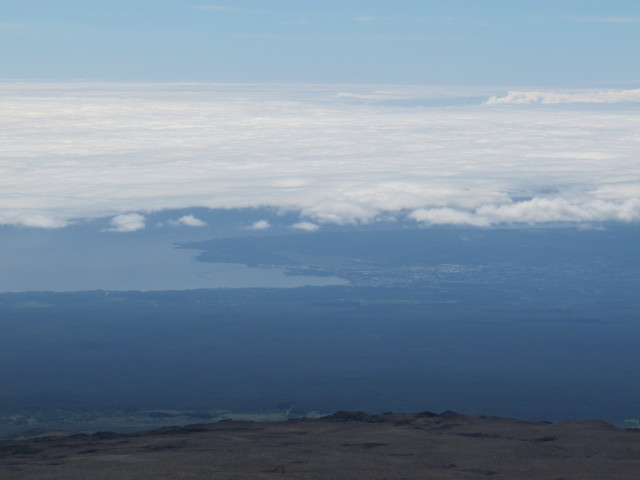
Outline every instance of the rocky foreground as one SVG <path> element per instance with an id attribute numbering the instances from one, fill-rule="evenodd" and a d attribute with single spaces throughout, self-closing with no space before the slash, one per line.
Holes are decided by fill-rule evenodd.
<path id="1" fill-rule="evenodd" d="M 303 419 L 269 423 L 229 421 L 170 428 L 128 435 L 111 433 L 0 441 L 0 480 L 193 479 L 236 480 L 259 479 L 479 479 L 596 479 L 619 480 L 640 478 L 640 430 L 623 430 L 599 421 L 572 422 L 559 424 L 526 422 L 492 417 L 468 417 L 451 412 L 437 413 L 368 415 L 364 413 L 340 412 L 320 419 Z"/>

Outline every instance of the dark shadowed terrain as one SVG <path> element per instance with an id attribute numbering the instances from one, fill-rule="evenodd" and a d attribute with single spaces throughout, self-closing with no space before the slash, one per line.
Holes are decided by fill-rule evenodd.
<path id="1" fill-rule="evenodd" d="M 492 417 L 470 417 L 448 412 L 437 415 L 432 413 L 370 415 L 363 413 L 340 412 L 320 419 L 303 419 L 272 423 L 227 421 L 170 428 L 128 435 L 111 433 L 62 437 L 19 439 L 0 442 L 0 476 L 1 480 L 148 479 L 421 479 L 563 479 L 637 479 L 640 471 L 640 430 L 623 430 L 599 421 L 570 422 L 566 423 L 528 422 Z"/>

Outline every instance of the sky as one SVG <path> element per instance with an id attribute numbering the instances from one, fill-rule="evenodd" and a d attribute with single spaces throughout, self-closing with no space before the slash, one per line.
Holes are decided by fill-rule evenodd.
<path id="1" fill-rule="evenodd" d="M 485 227 L 499 225 L 584 224 L 640 221 L 640 62 L 634 61 L 640 41 L 640 3 L 628 1 L 431 1 L 367 2 L 256 1 L 194 2 L 164 0 L 86 1 L 0 0 L 0 125 L 0 225 L 57 229 L 99 218 L 111 219 L 103 233 L 127 233 L 150 228 L 203 227 L 203 219 L 183 213 L 170 222 L 152 226 L 147 217 L 154 211 L 195 208 L 264 208 L 300 214 L 291 228 L 313 232 L 325 225 L 353 225 L 398 219 L 420 225 L 467 225 Z M 269 229 L 268 218 L 255 218 L 256 231 Z"/>
<path id="2" fill-rule="evenodd" d="M 235 1 L 135 0 L 88 1 L 84 0 L 0 0 L 1 77 L 9 79 L 132 81 L 158 81 L 352 83 L 527 85 L 562 87 L 594 87 L 636 84 L 640 79 L 640 65 L 635 60 L 640 39 L 640 4 L 633 0 L 455 0 L 445 1 L 414 0 L 383 1 L 239 0 Z"/>

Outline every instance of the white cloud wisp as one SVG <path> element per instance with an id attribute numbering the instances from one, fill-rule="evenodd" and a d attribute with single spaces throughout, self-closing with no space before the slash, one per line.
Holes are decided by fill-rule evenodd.
<path id="1" fill-rule="evenodd" d="M 305 222 L 307 221 L 303 222 L 299 222 L 292 225 L 291 228 L 298 230 L 310 232 L 316 231 L 320 228 L 318 225 L 311 222 Z"/>
<path id="2" fill-rule="evenodd" d="M 486 101 L 486 105 L 512 104 L 516 105 L 535 104 L 560 104 L 583 103 L 609 104 L 631 102 L 640 102 L 640 89 L 633 89 L 631 90 L 599 91 L 565 92 L 543 91 L 509 91 L 507 95 L 500 97 L 492 97 Z"/>

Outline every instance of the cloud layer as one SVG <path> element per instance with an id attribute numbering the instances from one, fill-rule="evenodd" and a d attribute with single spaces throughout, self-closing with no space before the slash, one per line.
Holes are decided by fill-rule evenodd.
<path id="1" fill-rule="evenodd" d="M 207 85 L 52 84 L 0 83 L 0 121 L 3 126 L 0 155 L 0 224 L 55 228 L 86 218 L 113 216 L 111 231 L 132 231 L 144 227 L 143 213 L 162 209 L 195 207 L 224 208 L 272 206 L 300 212 L 311 224 L 367 222 L 398 215 L 429 224 L 460 224 L 481 225 L 560 222 L 640 221 L 640 139 L 639 90 L 604 92 L 492 92 L 483 104 L 456 106 L 455 98 L 476 96 L 478 91 L 450 91 L 451 106 L 442 105 L 445 90 L 410 87 Z M 579 109 L 563 108 L 561 104 L 585 101 L 599 104 Z M 607 108 L 611 102 L 631 102 L 628 109 Z M 526 107 L 528 103 L 556 103 L 552 108 Z M 423 101 L 436 98 L 440 106 L 425 107 Z M 193 226 L 199 219 L 184 217 L 178 221 Z M 402 98 L 405 106 L 395 105 L 387 99 Z"/>

